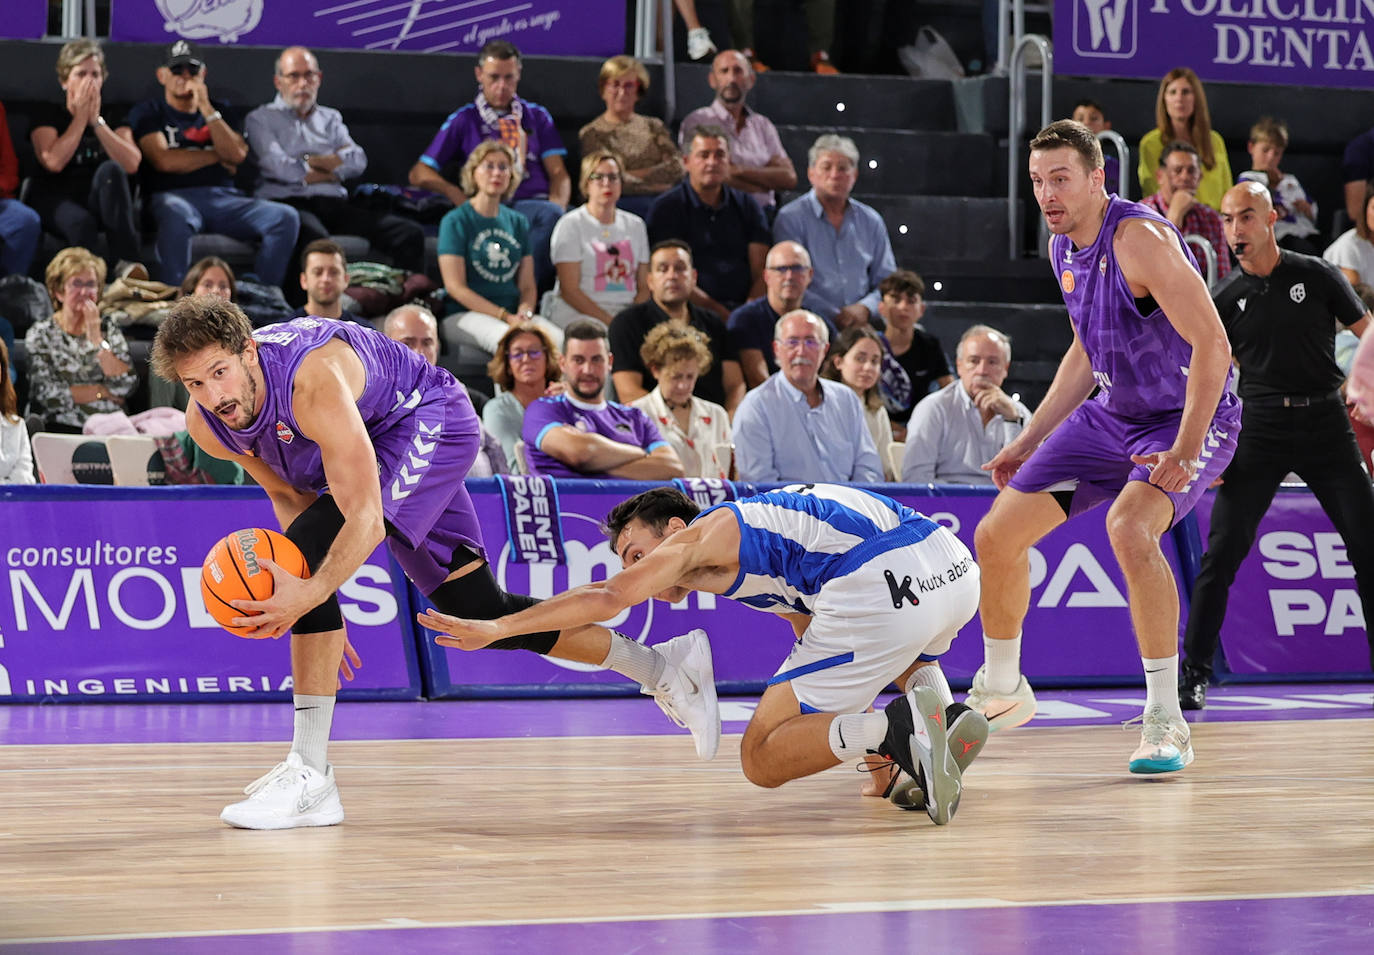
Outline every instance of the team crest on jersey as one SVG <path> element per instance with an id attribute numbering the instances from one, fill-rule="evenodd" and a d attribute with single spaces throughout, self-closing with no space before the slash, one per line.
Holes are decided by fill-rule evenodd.
<path id="1" fill-rule="evenodd" d="M 1099 273 L 1105 277 L 1107 267 L 1107 260 L 1105 254 L 1100 259 L 1098 265 Z"/>
<path id="2" fill-rule="evenodd" d="M 289 445 L 294 439 L 295 435 L 291 428 L 283 422 L 279 420 L 276 424 L 276 435 L 282 442 Z"/>
<path id="3" fill-rule="evenodd" d="M 1067 294 L 1072 293 L 1075 288 L 1075 281 L 1074 276 L 1071 270 L 1065 269 L 1061 274 L 1061 284 L 1063 291 Z"/>
<path id="4" fill-rule="evenodd" d="M 1305 300 L 1306 292 L 1304 283 L 1297 283 L 1291 287 L 1289 292 L 1291 300 L 1295 303 L 1301 303 Z"/>

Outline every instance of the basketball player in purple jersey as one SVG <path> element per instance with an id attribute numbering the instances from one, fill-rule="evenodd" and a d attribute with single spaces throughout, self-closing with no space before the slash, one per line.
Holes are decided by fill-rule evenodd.
<path id="1" fill-rule="evenodd" d="M 220 817 L 234 827 L 268 829 L 337 824 L 344 818 L 333 771 L 325 759 L 339 669 L 348 643 L 336 592 L 384 539 L 406 574 L 437 608 L 483 620 L 533 606 L 538 600 L 501 591 L 488 565 L 475 512 L 462 481 L 481 446 L 478 420 L 464 388 L 451 374 L 369 328 L 349 322 L 307 317 L 253 331 L 244 313 L 230 303 L 202 296 L 177 302 L 158 331 L 153 348 L 153 367 L 163 378 L 184 383 L 193 400 L 187 410 L 187 428 L 198 445 L 211 455 L 239 463 L 267 492 L 281 526 L 305 556 L 312 575 L 303 581 L 262 560 L 274 577 L 275 593 L 267 601 L 235 601 L 253 638 L 277 637 L 292 629 L 291 656 L 296 715 L 292 749 L 286 760 L 247 788 L 248 799 L 227 807 Z M 712 758 L 719 740 L 719 721 L 708 642 L 700 630 L 649 648 L 596 625 L 523 634 L 495 645 L 499 649 L 523 649 L 615 670 L 639 682 L 672 717 L 693 731 L 701 758 Z"/>
<path id="2" fill-rule="evenodd" d="M 980 612 L 984 629 L 985 663 L 976 674 L 967 704 L 987 715 L 993 729 L 1019 726 L 1035 714 L 1034 694 L 1019 668 L 1021 629 L 1030 601 L 1028 549 L 1053 529 L 1092 506 L 1111 501 L 1106 528 L 1127 584 L 1130 610 L 1148 686 L 1141 744 L 1129 760 L 1131 773 L 1157 773 L 1181 770 L 1193 760 L 1189 729 L 1177 702 L 1179 606 L 1176 583 L 1160 547 L 1160 537 L 1187 514 L 1232 459 L 1239 430 L 1239 404 L 1231 387 L 1231 356 L 1227 337 L 1193 259 L 1173 225 L 1147 208 L 1105 193 L 1102 154 L 1096 137 L 1083 125 L 1066 119 L 1045 127 L 1031 143 L 1029 167 L 1034 193 L 1052 236 L 1049 248 L 1075 335 L 1044 400 L 1021 434 L 985 465 L 1001 492 L 975 532 L 975 548 L 984 573 Z"/>

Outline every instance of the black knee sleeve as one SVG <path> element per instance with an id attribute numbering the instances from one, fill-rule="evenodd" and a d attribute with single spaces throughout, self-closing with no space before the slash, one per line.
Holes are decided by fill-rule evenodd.
<path id="1" fill-rule="evenodd" d="M 525 595 L 511 594 L 501 589 L 494 578 L 489 565 L 485 564 L 459 578 L 445 581 L 428 596 L 438 610 L 444 613 L 469 619 L 489 620 L 517 612 L 537 604 L 538 599 Z M 549 653 L 558 639 L 558 630 L 552 630 L 504 638 L 489 645 L 490 649 L 513 650 L 525 649 L 543 655 Z M 456 554 L 455 564 L 460 563 Z"/>
<path id="2" fill-rule="evenodd" d="M 331 495 L 326 494 L 321 496 L 292 522 L 285 532 L 285 536 L 298 546 L 313 574 L 323 561 L 344 523 L 344 518 Z M 299 618 L 292 628 L 293 632 L 303 634 L 329 632 L 343 627 L 343 619 L 336 595 L 331 594 L 328 599 Z"/>

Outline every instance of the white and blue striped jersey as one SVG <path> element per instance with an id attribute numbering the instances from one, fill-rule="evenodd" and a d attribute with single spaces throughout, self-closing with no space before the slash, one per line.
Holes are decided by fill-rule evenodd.
<path id="1" fill-rule="evenodd" d="M 740 528 L 739 575 L 724 595 L 757 609 L 780 613 L 811 613 L 818 594 L 826 582 L 848 575 L 877 556 L 922 541 L 941 527 L 914 509 L 878 494 L 845 485 L 796 485 L 717 505 L 703 513 L 726 507 L 734 512 Z"/>

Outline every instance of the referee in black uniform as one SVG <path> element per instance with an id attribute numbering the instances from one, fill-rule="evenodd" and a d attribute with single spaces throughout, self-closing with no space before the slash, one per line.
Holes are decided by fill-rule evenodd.
<path id="1" fill-rule="evenodd" d="M 1371 317 L 1341 272 L 1323 259 L 1280 249 L 1274 235 L 1275 210 L 1264 185 L 1245 181 L 1226 192 L 1221 206 L 1226 238 L 1240 264 L 1240 271 L 1213 297 L 1240 368 L 1242 423 L 1237 450 L 1215 498 L 1207 549 L 1193 591 L 1185 635 L 1180 695 L 1183 709 L 1202 709 L 1231 585 L 1283 478 L 1291 471 L 1302 477 L 1345 541 L 1366 617 L 1374 612 L 1374 487 L 1364 470 L 1340 391 L 1342 375 L 1334 359 L 1335 320 L 1362 337 Z"/>

